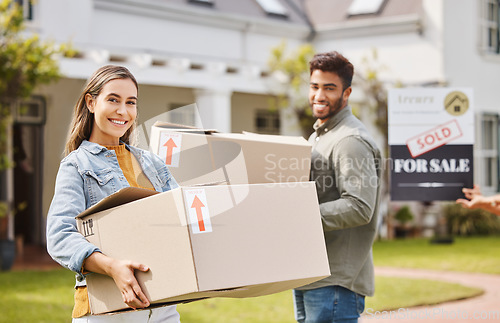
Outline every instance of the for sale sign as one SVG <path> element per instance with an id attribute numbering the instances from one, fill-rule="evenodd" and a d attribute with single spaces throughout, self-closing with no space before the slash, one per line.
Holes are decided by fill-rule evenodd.
<path id="1" fill-rule="evenodd" d="M 473 155 L 474 129 L 473 94 L 471 89 L 431 88 L 395 89 L 389 91 L 388 113 L 389 131 L 389 142 L 391 154 L 391 200 L 416 200 L 421 201 L 454 200 L 463 196 L 462 187 L 473 187 Z"/>

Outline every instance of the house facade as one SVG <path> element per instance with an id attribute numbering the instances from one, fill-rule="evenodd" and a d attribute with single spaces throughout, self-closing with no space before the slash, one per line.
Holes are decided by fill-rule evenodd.
<path id="1" fill-rule="evenodd" d="M 52 197 L 55 178 L 62 154 L 73 107 L 86 79 L 99 67 L 106 64 L 126 65 L 140 82 L 139 123 L 145 124 L 159 117 L 225 132 L 245 131 L 297 135 L 300 131 L 292 114 L 285 111 L 275 112 L 269 110 L 269 100 L 277 83 L 267 66 L 271 49 L 285 40 L 291 49 L 310 42 L 318 52 L 338 50 L 352 61 L 357 71 L 361 73 L 366 69 L 366 59 L 376 49 L 381 78 L 389 87 L 399 82 L 405 86 L 452 86 L 473 88 L 476 114 L 475 180 L 487 194 L 498 191 L 498 164 L 499 92 L 494 89 L 500 82 L 499 5 L 497 0 L 237 0 L 39 0 L 33 6 L 23 0 L 29 32 L 36 32 L 44 39 L 59 42 L 70 41 L 79 54 L 72 58 L 60 57 L 61 71 L 64 77 L 56 83 L 39 88 L 29 104 L 29 113 L 17 117 L 14 132 L 16 166 L 12 188 L 16 205 L 26 200 L 27 208 L 16 216 L 15 236 L 23 236 L 26 243 L 43 244 L 45 240 L 45 217 Z M 351 102 L 361 107 L 361 115 L 368 124 L 371 116 L 362 110 L 365 99 L 355 83 Z M 175 108 L 196 103 L 199 115 L 190 110 Z M 384 139 L 378 135 L 379 145 L 385 145 Z"/>

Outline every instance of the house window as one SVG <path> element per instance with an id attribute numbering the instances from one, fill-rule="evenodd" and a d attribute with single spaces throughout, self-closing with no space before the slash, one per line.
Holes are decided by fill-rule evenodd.
<path id="1" fill-rule="evenodd" d="M 483 0 L 482 4 L 483 4 L 481 12 L 482 12 L 482 25 L 481 40 L 483 51 L 490 53 L 500 53 L 500 41 L 499 43 L 500 35 L 500 19 L 499 21 L 500 0 Z"/>
<path id="2" fill-rule="evenodd" d="M 280 116 L 278 111 L 273 111 L 265 109 L 261 109 L 256 111 L 255 124 L 255 128 L 258 133 L 267 134 L 280 134 Z"/>
<path id="3" fill-rule="evenodd" d="M 24 124 L 41 125 L 45 124 L 46 118 L 46 103 L 44 97 L 35 95 L 27 99 L 23 99 L 16 102 L 14 106 L 14 122 L 17 124 Z"/>
<path id="4" fill-rule="evenodd" d="M 283 6 L 279 0 L 256 0 L 257 2 L 265 12 L 269 15 L 283 17 L 287 17 L 288 15 L 286 8 Z"/>
<path id="5" fill-rule="evenodd" d="M 353 0 L 347 11 L 348 15 L 352 16 L 357 15 L 374 14 L 378 14 L 382 8 L 385 1 L 386 0 Z"/>
<path id="6" fill-rule="evenodd" d="M 26 20 L 33 20 L 33 7 L 32 0 L 15 0 L 16 3 L 21 7 L 23 11 L 23 15 Z"/>
<path id="7" fill-rule="evenodd" d="M 499 117 L 495 114 L 483 114 L 480 118 L 480 123 L 479 127 L 480 131 L 480 145 L 478 153 L 480 160 L 478 169 L 482 170 L 480 183 L 485 189 L 485 191 L 497 191 L 499 184 L 498 173 L 499 175 Z"/>

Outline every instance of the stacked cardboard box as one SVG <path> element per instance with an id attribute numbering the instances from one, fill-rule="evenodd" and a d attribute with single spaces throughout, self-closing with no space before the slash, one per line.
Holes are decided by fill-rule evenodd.
<path id="1" fill-rule="evenodd" d="M 160 156 L 160 148 L 171 139 L 180 150 L 170 149 L 170 162 L 178 164 L 169 168 L 182 186 L 169 192 L 159 193 L 136 188 L 128 188 L 108 197 L 79 215 L 76 222 L 80 231 L 106 254 L 119 259 L 130 259 L 149 265 L 150 271 L 137 274 L 138 281 L 152 304 L 174 303 L 211 297 L 252 297 L 278 292 L 307 284 L 330 275 L 315 186 L 314 182 L 308 182 L 309 169 L 310 147 L 298 138 L 244 134 L 219 134 L 211 132 L 159 127 L 152 134 L 151 145 Z M 92 274 L 87 277 L 91 310 L 95 315 L 127 308 L 112 279 L 104 275 Z M 224 183 L 224 185 L 202 185 L 210 182 Z M 180 141 L 175 142 L 172 135 L 181 135 Z M 193 177 L 189 169 L 197 171 Z M 265 170 L 273 173 L 262 174 Z"/>
<path id="2" fill-rule="evenodd" d="M 304 138 L 300 137 L 269 135 L 263 135 L 247 133 L 239 134 L 218 133 L 212 130 L 206 130 L 177 126 L 165 123 L 157 123 L 152 127 L 150 149 L 165 161 L 174 177 L 182 186 L 221 182 L 229 184 L 243 184 L 293 182 L 302 182 L 309 181 L 310 158 L 311 146 Z"/>

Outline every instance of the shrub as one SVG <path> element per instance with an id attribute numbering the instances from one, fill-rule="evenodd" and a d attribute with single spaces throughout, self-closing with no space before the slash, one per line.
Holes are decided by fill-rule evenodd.
<path id="1" fill-rule="evenodd" d="M 481 209 L 467 209 L 457 204 L 448 204 L 443 209 L 443 214 L 447 221 L 448 232 L 454 235 L 462 236 L 481 235 L 487 235 L 500 234 L 500 217 Z"/>

